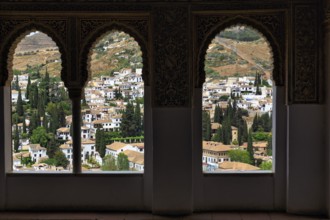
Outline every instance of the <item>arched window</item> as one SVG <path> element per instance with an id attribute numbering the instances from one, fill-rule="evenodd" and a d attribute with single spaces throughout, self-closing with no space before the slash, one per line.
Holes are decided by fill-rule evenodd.
<path id="1" fill-rule="evenodd" d="M 43 33 L 38 31 L 31 31 L 28 33 L 24 34 L 16 46 L 12 59 L 12 67 L 13 79 L 11 85 L 12 123 L 12 140 L 13 162 L 12 166 L 14 171 L 55 171 L 60 170 L 65 172 L 70 170 L 69 158 L 62 152 L 60 147 L 67 138 L 70 138 L 69 127 L 71 115 L 71 107 L 70 100 L 61 78 L 61 73 L 62 65 L 60 52 L 56 44 L 50 37 Z"/>
<path id="2" fill-rule="evenodd" d="M 273 87 L 272 74 L 273 66 L 272 51 L 266 39 L 261 33 L 246 25 L 236 25 L 223 30 L 211 41 L 206 52 L 204 67 L 206 80 L 203 85 L 202 106 L 203 111 L 202 114 L 203 157 L 208 157 L 211 159 L 203 162 L 203 171 L 249 171 L 272 170 L 272 164 L 273 160 L 272 151 L 272 131 Z"/>
<path id="3" fill-rule="evenodd" d="M 94 171 L 143 171 L 144 163 L 144 132 L 143 123 L 144 101 L 144 83 L 142 79 L 142 52 L 140 47 L 136 40 L 125 32 L 115 30 L 102 35 L 91 48 L 89 60 L 89 80 L 84 89 L 84 94 L 82 100 L 82 126 L 81 131 L 82 145 L 81 152 L 87 152 L 91 150 L 91 146 L 95 146 L 94 156 L 81 158 L 83 170 Z"/>

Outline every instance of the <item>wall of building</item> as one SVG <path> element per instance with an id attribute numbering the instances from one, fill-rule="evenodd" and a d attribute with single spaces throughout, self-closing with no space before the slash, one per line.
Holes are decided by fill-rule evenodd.
<path id="1" fill-rule="evenodd" d="M 253 1 L 183 1 L 167 3 L 151 1 L 137 2 L 125 1 L 121 3 L 103 0 L 91 3 L 87 1 L 72 1 L 53 4 L 49 1 L 34 3 L 23 1 L 0 2 L 0 72 L 0 129 L 0 210 L 142 210 L 160 214 L 188 214 L 199 211 L 226 210 L 272 210 L 300 214 L 325 214 L 330 209 L 326 202 L 329 197 L 329 176 L 325 166 L 329 156 L 329 137 L 327 133 L 330 121 L 325 115 L 329 106 L 323 105 L 322 92 L 323 77 L 322 66 L 323 50 L 321 24 L 323 13 L 321 2 L 312 0 L 298 1 L 285 0 Z M 11 145 L 6 132 L 8 125 L 8 81 L 11 77 L 7 67 L 8 48 L 17 36 L 17 32 L 37 27 L 50 32 L 60 43 L 60 52 L 65 52 L 63 80 L 69 89 L 70 96 L 79 104 L 79 93 L 88 75 L 85 64 L 89 42 L 105 29 L 118 27 L 118 23 L 135 33 L 144 44 L 144 78 L 146 86 L 146 99 L 145 115 L 146 132 L 145 173 L 136 175 L 107 174 L 103 175 L 70 174 L 59 175 L 5 174 Z M 203 174 L 201 163 L 201 87 L 204 77 L 199 65 L 204 43 L 211 37 L 211 33 L 231 24 L 244 21 L 261 29 L 273 42 L 275 64 L 280 64 L 274 71 L 274 79 L 277 85 L 276 89 L 275 136 L 277 161 L 275 174 Z M 75 131 L 80 134 L 80 125 L 76 122 Z M 325 99 L 327 104 L 330 94 L 328 90 Z M 59 199 L 59 192 L 66 199 Z"/>

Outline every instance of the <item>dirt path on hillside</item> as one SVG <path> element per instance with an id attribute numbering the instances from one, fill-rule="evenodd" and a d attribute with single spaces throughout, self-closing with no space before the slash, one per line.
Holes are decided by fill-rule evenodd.
<path id="1" fill-rule="evenodd" d="M 242 59 L 247 61 L 248 62 L 253 66 L 257 67 L 261 72 L 265 73 L 267 78 L 270 78 L 271 72 L 263 68 L 260 64 L 258 64 L 253 60 L 252 56 L 253 50 L 249 55 L 248 51 L 244 51 L 239 48 L 235 45 L 233 45 L 231 44 L 235 41 L 219 37 L 216 38 L 216 39 L 218 43 L 225 47 L 226 48 L 235 52 L 236 52 L 237 56 L 238 56 Z M 242 42 L 237 42 L 237 44 L 240 44 Z"/>

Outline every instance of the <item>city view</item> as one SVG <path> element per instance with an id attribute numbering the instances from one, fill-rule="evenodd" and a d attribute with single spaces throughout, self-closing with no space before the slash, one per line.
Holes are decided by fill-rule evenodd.
<path id="1" fill-rule="evenodd" d="M 271 78 L 272 64 L 271 50 L 261 34 L 246 26 L 234 26 L 219 33 L 209 46 L 205 60 L 206 79 L 203 88 L 203 122 L 201 126 L 203 137 L 203 153 L 202 158 L 204 171 L 237 171 L 272 170 L 272 82 Z M 142 52 L 137 42 L 129 34 L 118 31 L 112 31 L 101 37 L 93 47 L 90 59 L 90 79 L 86 85 L 81 102 L 81 170 L 87 172 L 118 171 L 144 171 L 144 84 L 142 78 Z M 52 171 L 71 172 L 73 167 L 72 128 L 72 109 L 68 93 L 60 77 L 62 67 L 59 49 L 51 38 L 40 32 L 31 32 L 23 38 L 16 48 L 13 61 L 12 102 L 12 131 L 13 171 Z"/>
<path id="2" fill-rule="evenodd" d="M 271 79 L 272 63 L 271 51 L 266 41 L 262 35 L 249 27 L 239 25 L 224 30 L 215 37 L 209 46 L 205 59 L 205 68 L 206 78 L 203 88 L 203 121 L 202 125 L 203 137 L 203 171 L 241 171 L 272 170 L 272 109 L 273 105 L 272 100 L 272 81 Z"/>

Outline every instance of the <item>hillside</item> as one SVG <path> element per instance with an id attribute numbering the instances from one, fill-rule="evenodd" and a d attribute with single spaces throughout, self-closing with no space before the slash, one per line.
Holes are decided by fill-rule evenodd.
<path id="1" fill-rule="evenodd" d="M 206 73 L 208 77 L 223 78 L 230 76 L 254 76 L 256 71 L 262 74 L 264 79 L 270 79 L 272 68 L 272 59 L 269 47 L 264 38 L 258 33 L 248 28 L 244 28 L 242 32 L 237 28 L 233 28 L 228 30 L 226 30 L 220 33 L 211 43 L 207 51 L 205 66 Z"/>
<path id="2" fill-rule="evenodd" d="M 123 32 L 114 31 L 102 37 L 102 38 L 95 46 L 93 50 L 91 65 L 91 69 L 93 76 L 96 76 L 104 74 L 113 74 L 113 72 L 118 71 L 124 68 L 142 68 L 142 53 L 138 44 L 134 39 L 134 38 Z"/>
<path id="3" fill-rule="evenodd" d="M 44 34 L 39 32 L 37 32 L 29 35 L 22 39 L 15 50 L 14 58 L 13 63 L 13 67 L 16 73 L 24 73 L 28 68 L 39 69 L 40 73 L 44 74 L 46 70 L 46 66 L 49 73 L 53 76 L 60 76 L 61 64 L 60 54 L 55 42 L 51 38 Z"/>
<path id="4" fill-rule="evenodd" d="M 114 31 L 104 36 L 100 40 L 95 46 L 92 53 L 91 68 L 92 74 L 95 76 L 103 74 L 111 74 L 116 71 L 119 71 L 124 68 L 142 68 L 142 53 L 136 41 L 131 37 L 123 32 Z M 60 54 L 58 48 L 55 43 L 51 38 L 44 34 L 37 31 L 35 34 L 26 36 L 17 46 L 14 56 L 13 67 L 17 74 L 25 73 L 27 69 L 39 69 L 40 73 L 44 75 L 47 65 L 47 69 L 51 76 L 60 76 L 61 65 Z"/>

